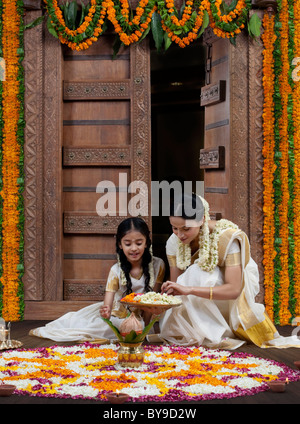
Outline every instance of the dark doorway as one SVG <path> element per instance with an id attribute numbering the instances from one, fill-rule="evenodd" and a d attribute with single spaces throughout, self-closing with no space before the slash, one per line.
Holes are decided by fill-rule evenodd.
<path id="1" fill-rule="evenodd" d="M 200 98 L 201 88 L 205 83 L 205 67 L 206 49 L 201 42 L 197 41 L 188 47 L 182 49 L 177 46 L 171 46 L 165 53 L 159 53 L 153 48 L 151 52 L 151 99 L 152 105 L 151 109 L 152 117 L 152 181 L 161 181 L 165 180 L 170 183 L 175 180 L 192 182 L 193 191 L 196 191 L 196 181 L 203 181 L 203 173 L 199 167 L 199 154 L 204 145 L 204 107 L 200 107 Z M 165 260 L 165 243 L 171 232 L 168 216 L 152 216 L 154 253 Z"/>

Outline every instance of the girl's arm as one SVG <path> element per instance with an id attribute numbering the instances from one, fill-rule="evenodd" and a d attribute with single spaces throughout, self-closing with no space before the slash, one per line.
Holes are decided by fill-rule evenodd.
<path id="1" fill-rule="evenodd" d="M 103 304 L 100 308 L 100 313 L 101 317 L 108 319 L 109 319 L 111 314 L 113 302 L 114 300 L 115 292 L 107 291 L 106 290 L 104 299 Z"/>
<path id="2" fill-rule="evenodd" d="M 225 271 L 224 282 L 221 286 L 211 287 L 187 286 L 180 285 L 171 281 L 165 282 L 162 287 L 162 292 L 165 293 L 175 295 L 193 295 L 204 298 L 212 300 L 223 300 L 236 299 L 240 294 L 242 290 L 242 267 L 239 265 L 235 266 L 229 266 L 225 267 Z"/>

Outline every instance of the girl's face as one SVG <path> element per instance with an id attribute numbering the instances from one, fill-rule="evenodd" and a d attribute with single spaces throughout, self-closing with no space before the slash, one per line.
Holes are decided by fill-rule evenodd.
<path id="1" fill-rule="evenodd" d="M 179 217 L 170 217 L 170 221 L 172 228 L 174 234 L 179 238 L 181 242 L 188 245 L 189 244 L 196 238 L 198 238 L 199 234 L 200 226 L 202 225 L 202 221 L 200 222 L 193 220 L 187 220 L 183 218 Z"/>
<path id="2" fill-rule="evenodd" d="M 146 237 L 138 231 L 134 230 L 131 230 L 122 238 L 119 246 L 123 251 L 125 255 L 130 263 L 136 263 L 142 260 L 143 253 L 146 247 Z"/>

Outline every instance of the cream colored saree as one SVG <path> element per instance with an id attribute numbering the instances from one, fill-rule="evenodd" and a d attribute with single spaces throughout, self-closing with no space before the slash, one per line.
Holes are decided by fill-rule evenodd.
<path id="1" fill-rule="evenodd" d="M 257 265 L 250 256 L 249 242 L 245 233 L 238 229 L 229 228 L 222 233 L 219 239 L 218 253 L 219 257 L 217 266 L 209 272 L 203 270 L 198 266 L 197 260 L 176 280 L 179 284 L 190 286 L 212 287 L 224 284 L 224 266 L 241 264 L 243 272 L 242 291 L 239 297 L 235 300 L 214 301 L 191 295 L 182 297 L 182 305 L 167 311 L 160 321 L 161 337 L 168 342 L 180 345 L 201 345 L 212 348 L 235 349 L 247 341 L 255 344 L 263 348 L 270 347 L 300 347 L 300 339 L 295 336 L 285 338 L 280 336 L 265 311 L 264 305 L 255 302 L 255 298 L 259 291 L 259 277 Z M 237 240 L 240 247 L 240 252 L 236 252 L 232 247 L 237 245 Z"/>

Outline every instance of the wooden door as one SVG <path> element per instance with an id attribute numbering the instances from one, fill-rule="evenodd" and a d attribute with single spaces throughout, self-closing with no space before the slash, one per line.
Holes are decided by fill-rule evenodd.
<path id="1" fill-rule="evenodd" d="M 147 40 L 120 51 L 116 58 L 112 58 L 115 34 L 104 35 L 85 52 L 77 52 L 63 46 L 46 32 L 40 53 L 43 57 L 43 83 L 44 91 L 42 96 L 43 122 L 40 135 L 43 142 L 40 161 L 31 166 L 37 167 L 41 177 L 41 190 L 36 194 L 42 196 L 42 210 L 36 210 L 35 223 L 41 222 L 41 229 L 36 225 L 35 236 L 40 230 L 40 238 L 35 240 L 35 246 L 42 248 L 41 258 L 26 256 L 27 272 L 24 279 L 26 306 L 25 319 L 53 319 L 68 311 L 79 309 L 88 304 L 102 299 L 109 270 L 116 260 L 115 249 L 115 235 L 118 224 L 129 215 L 128 210 L 124 211 L 124 201 L 119 212 L 119 195 L 125 196 L 129 184 L 134 181 L 143 181 L 149 189 L 142 194 L 147 204 L 142 205 L 142 215 L 150 209 L 151 181 L 150 64 L 150 51 Z M 111 195 L 116 197 L 116 207 L 115 216 L 99 216 L 96 210 L 97 202 L 105 193 L 96 193 L 98 183 L 109 181 L 116 189 Z M 143 216 L 151 229 L 151 217 Z M 25 65 L 30 79 L 30 63 Z"/>
<path id="2" fill-rule="evenodd" d="M 73 52 L 69 49 L 63 50 L 63 164 L 62 174 L 63 188 L 62 198 L 63 212 L 63 300 L 88 300 L 95 301 L 103 298 L 107 276 L 110 268 L 116 260 L 115 249 L 115 235 L 117 226 L 129 213 L 127 205 L 129 200 L 128 187 L 130 183 L 136 180 L 144 181 L 150 188 L 150 157 L 149 68 L 148 49 L 145 45 L 123 50 L 112 60 L 112 44 L 114 37 L 108 35 L 103 37 L 84 53 Z M 102 213 L 96 211 L 96 207 L 101 196 L 109 200 L 103 204 Z M 107 194 L 98 192 L 100 185 L 109 187 L 111 191 Z M 125 202 L 120 210 L 120 195 Z M 108 209 L 110 204 L 116 206 L 115 210 Z M 148 216 L 143 217 L 149 224 Z"/>

